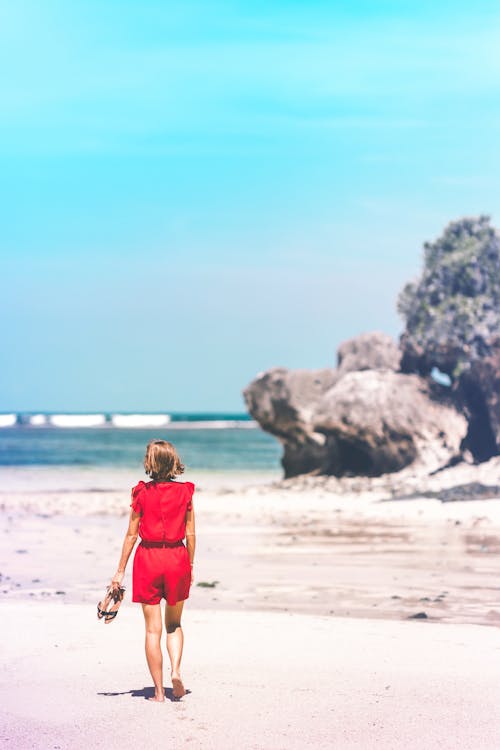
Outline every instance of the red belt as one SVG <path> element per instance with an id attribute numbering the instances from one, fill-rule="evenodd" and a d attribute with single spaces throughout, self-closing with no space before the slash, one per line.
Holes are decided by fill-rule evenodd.
<path id="1" fill-rule="evenodd" d="M 145 540 L 141 540 L 140 545 L 146 548 L 150 548 L 175 547 L 183 546 L 183 540 L 182 539 L 175 541 L 165 541 Z"/>

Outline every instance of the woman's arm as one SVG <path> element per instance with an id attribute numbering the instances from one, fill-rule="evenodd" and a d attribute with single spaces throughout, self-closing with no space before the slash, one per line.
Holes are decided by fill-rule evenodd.
<path id="1" fill-rule="evenodd" d="M 193 567 L 196 542 L 195 527 L 195 518 L 194 509 L 192 506 L 190 511 L 188 509 L 186 516 L 186 545 L 188 552 L 191 565 L 191 569 Z"/>
<path id="2" fill-rule="evenodd" d="M 123 543 L 121 555 L 117 570 L 112 579 L 112 584 L 116 584 L 121 585 L 129 558 L 137 540 L 140 517 L 141 516 L 131 509 L 128 527 Z"/>

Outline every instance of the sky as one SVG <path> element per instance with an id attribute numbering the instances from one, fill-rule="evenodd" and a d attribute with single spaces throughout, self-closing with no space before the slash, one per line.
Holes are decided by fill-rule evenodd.
<path id="1" fill-rule="evenodd" d="M 225 2 L 98 0 L 0 2 L 0 312 L 3 360 L 0 367 L 0 411 L 243 411 L 242 389 L 260 372 L 274 366 L 316 368 L 335 366 L 337 344 L 364 331 L 383 330 L 397 338 L 404 325 L 395 312 L 398 292 L 420 272 L 423 242 L 435 239 L 451 219 L 484 213 L 500 224 L 500 5 L 487 1 L 394 0 Z"/>

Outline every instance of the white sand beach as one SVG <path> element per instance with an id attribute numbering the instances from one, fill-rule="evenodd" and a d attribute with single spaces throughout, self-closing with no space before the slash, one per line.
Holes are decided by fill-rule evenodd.
<path id="1" fill-rule="evenodd" d="M 79 605 L 17 603 L 2 606 L 4 667 L 0 691 L 2 707 L 2 746 L 19 749 L 128 748 L 136 747 L 265 750 L 293 750 L 301 748 L 356 748 L 468 750 L 494 750 L 500 746 L 498 715 L 500 652 L 500 631 L 489 627 L 321 617 L 292 613 L 209 611 L 185 607 L 184 679 L 188 692 L 181 701 L 172 701 L 168 690 L 165 704 L 152 704 L 145 699 L 153 693 L 141 651 L 142 615 L 138 608 L 125 607 L 111 627 L 96 623 L 91 607 Z"/>
<path id="2" fill-rule="evenodd" d="M 95 606 L 117 561 L 126 522 L 129 488 L 138 478 L 123 472 L 110 477 L 98 472 L 10 469 L 2 470 L 2 547 L 0 552 L 3 668 L 0 685 L 3 747 L 11 748 L 132 748 L 145 741 L 151 747 L 277 750 L 295 748 L 463 748 L 492 750 L 500 746 L 500 723 L 497 719 L 500 657 L 500 498 L 444 503 L 432 498 L 392 499 L 383 483 L 355 492 L 345 483 L 257 483 L 250 486 L 244 476 L 185 477 L 198 483 L 195 499 L 197 530 L 195 581 L 182 618 L 185 637 L 183 672 L 188 693 L 180 700 L 154 706 L 145 699 L 153 690 L 143 654 L 143 625 L 140 607 L 131 603 L 131 565 L 126 576 L 127 595 L 116 621 L 107 627 L 96 619 Z M 439 480 L 441 486 L 464 482 L 456 472 Z M 494 464 L 478 478 L 491 483 Z"/>

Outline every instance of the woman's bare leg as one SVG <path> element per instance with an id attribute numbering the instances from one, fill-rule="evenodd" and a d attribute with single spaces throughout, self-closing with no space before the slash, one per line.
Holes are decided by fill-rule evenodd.
<path id="1" fill-rule="evenodd" d="M 173 605 L 166 605 L 165 616 L 165 621 L 167 633 L 167 649 L 171 664 L 171 677 L 174 697 L 179 698 L 183 696 L 186 692 L 180 676 L 180 667 L 182 655 L 184 639 L 181 624 L 181 618 L 184 601 L 180 601 Z"/>
<path id="2" fill-rule="evenodd" d="M 163 674 L 163 663 L 161 647 L 162 621 L 160 604 L 154 605 L 143 604 L 142 606 L 144 615 L 146 632 L 145 637 L 145 649 L 147 662 L 155 687 L 155 697 L 148 699 L 153 701 L 160 702 L 164 701 Z"/>

